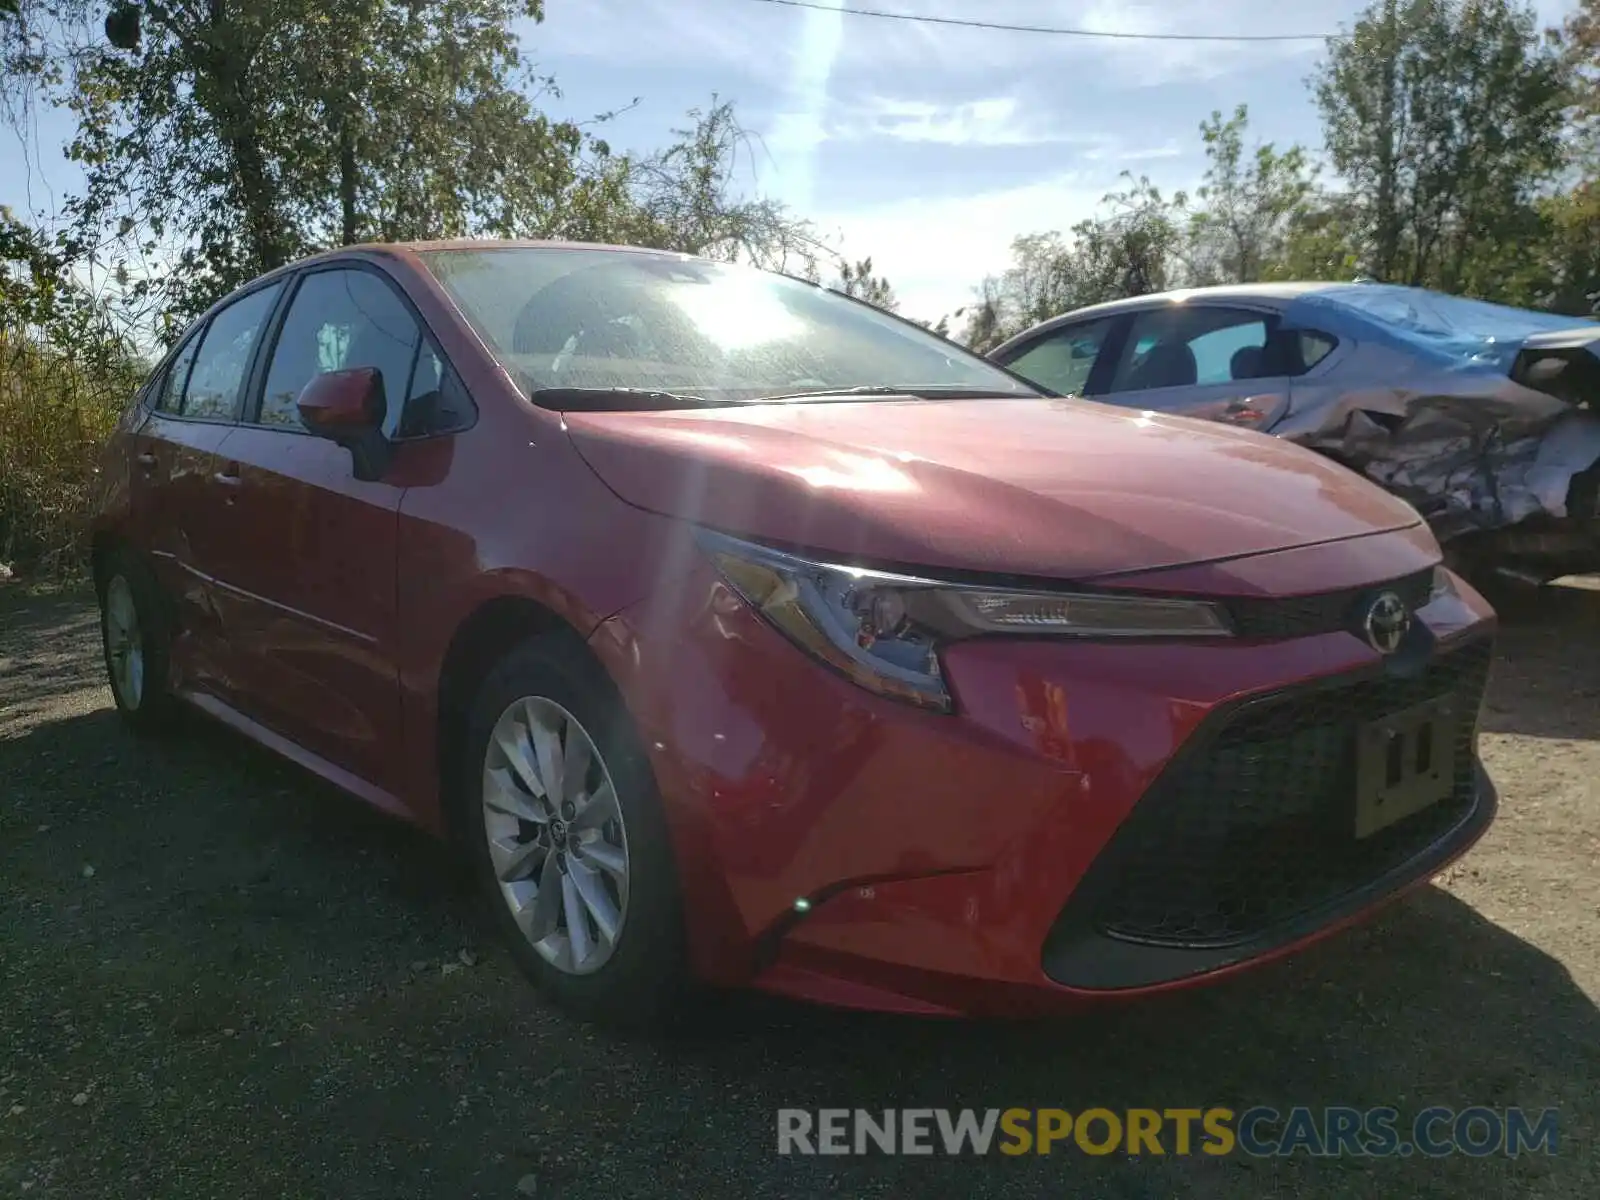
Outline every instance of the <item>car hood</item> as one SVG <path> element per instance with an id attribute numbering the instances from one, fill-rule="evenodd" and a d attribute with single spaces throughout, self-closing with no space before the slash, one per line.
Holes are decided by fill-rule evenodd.
<path id="1" fill-rule="evenodd" d="M 1064 399 L 920 401 L 909 398 L 855 402 L 819 401 L 650 412 L 566 413 L 564 419 L 577 451 L 621 498 L 637 507 L 755 539 L 881 565 L 1077 579 L 1249 555 L 1408 527 L 1420 522 L 1414 509 L 1318 455 L 1272 438 L 1219 425 Z"/>

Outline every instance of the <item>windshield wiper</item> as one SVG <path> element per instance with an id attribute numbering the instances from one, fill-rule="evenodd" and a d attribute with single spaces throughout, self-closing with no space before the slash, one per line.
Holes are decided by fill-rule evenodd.
<path id="1" fill-rule="evenodd" d="M 905 386 L 871 385 L 819 389 L 758 397 L 753 403 L 759 403 L 816 398 L 848 398 L 862 396 L 906 396 L 916 399 L 970 399 L 1029 398 L 1026 392 L 975 388 L 959 385 L 934 384 Z"/>
<path id="2" fill-rule="evenodd" d="M 626 387 L 558 387 L 532 389 L 528 397 L 541 407 L 557 411 L 601 412 L 610 411 L 655 411 L 702 407 L 725 406 L 733 402 L 657 390 Z"/>

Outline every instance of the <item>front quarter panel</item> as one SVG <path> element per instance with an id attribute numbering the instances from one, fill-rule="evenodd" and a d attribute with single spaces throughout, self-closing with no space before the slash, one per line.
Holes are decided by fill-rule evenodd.
<path id="1" fill-rule="evenodd" d="M 669 540 L 650 529 L 670 522 L 629 507 L 616 498 L 575 453 L 557 415 L 538 411 L 497 385 L 474 392 L 480 411 L 476 427 L 435 444 L 433 469 L 419 470 L 405 493 L 398 516 L 399 668 L 409 785 L 404 800 L 424 825 L 440 829 L 437 752 L 438 696 L 443 666 L 455 633 L 484 605 L 509 597 L 524 598 L 548 610 L 578 634 L 586 637 L 605 617 L 639 598 L 659 572 L 659 548 Z"/>

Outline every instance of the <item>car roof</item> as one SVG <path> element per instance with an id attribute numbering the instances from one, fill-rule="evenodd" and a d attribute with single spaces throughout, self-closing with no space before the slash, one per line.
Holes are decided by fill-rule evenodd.
<path id="1" fill-rule="evenodd" d="M 195 320 L 195 325 L 238 296 L 307 267 L 328 263 L 383 259 L 426 273 L 419 256 L 434 251 L 464 251 L 490 249 L 530 249 L 575 250 L 638 255 L 680 260 L 707 261 L 683 252 L 644 247 L 559 240 L 487 238 L 448 239 L 386 242 L 372 241 L 335 246 L 300 257 L 258 275 L 218 300 Z"/>
<path id="2" fill-rule="evenodd" d="M 293 265 L 300 265 L 346 254 L 355 251 L 399 257 L 405 257 L 432 252 L 495 249 L 537 249 L 597 251 L 689 259 L 696 257 L 682 252 L 646 247 L 562 240 L 491 238 L 456 238 L 397 242 L 366 242 L 332 248 L 303 258 Z"/>
<path id="3" fill-rule="evenodd" d="M 1247 302 L 1277 301 L 1286 303 L 1313 292 L 1351 285 L 1343 281 L 1284 281 L 1189 288 L 1129 297 L 1072 310 L 1038 323 L 1008 340 L 1007 344 L 1070 323 L 1144 309 L 1199 300 L 1214 302 L 1238 301 Z"/>

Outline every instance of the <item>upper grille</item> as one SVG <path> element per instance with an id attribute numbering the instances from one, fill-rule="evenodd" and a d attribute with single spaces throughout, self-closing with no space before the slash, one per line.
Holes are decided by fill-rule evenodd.
<path id="1" fill-rule="evenodd" d="M 1280 640 L 1309 636 L 1352 628 L 1366 600 L 1386 590 L 1397 592 L 1409 611 L 1424 607 L 1431 593 L 1433 572 L 1430 568 L 1384 584 L 1297 597 L 1275 598 L 1232 598 L 1225 602 L 1237 634 L 1242 637 Z"/>
<path id="2" fill-rule="evenodd" d="M 1290 692 L 1248 704 L 1157 781 L 1123 824 L 1069 903 L 1069 912 L 1085 906 L 1092 924 L 1111 937 L 1183 948 L 1227 946 L 1262 935 L 1383 877 L 1418 855 L 1466 819 L 1476 804 L 1474 761 L 1477 716 L 1488 675 L 1492 646 L 1486 639 L 1440 657 L 1414 678 L 1373 677 Z M 1356 734 L 1361 725 L 1450 693 L 1461 697 L 1465 713 L 1453 748 L 1455 789 L 1449 798 L 1365 839 L 1355 839 Z"/>

